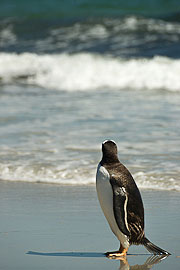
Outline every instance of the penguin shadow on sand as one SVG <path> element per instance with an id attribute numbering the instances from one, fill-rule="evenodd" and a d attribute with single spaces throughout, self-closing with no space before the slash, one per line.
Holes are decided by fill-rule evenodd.
<path id="1" fill-rule="evenodd" d="M 143 264 L 129 265 L 129 263 L 127 257 L 111 258 L 110 260 L 118 260 L 120 261 L 120 265 L 119 269 L 122 270 L 147 270 L 151 269 L 154 265 L 161 263 L 162 261 L 168 257 L 169 256 L 163 255 L 150 255 Z M 104 253 L 92 252 L 51 252 L 53 253 L 39 252 L 29 251 L 25 254 L 30 255 L 39 256 L 58 257 L 68 257 L 87 258 L 101 258 L 106 257 Z M 129 257 L 136 256 L 140 256 L 138 255 L 133 255 L 131 254 L 127 256 Z M 145 255 L 147 254 L 142 254 Z"/>

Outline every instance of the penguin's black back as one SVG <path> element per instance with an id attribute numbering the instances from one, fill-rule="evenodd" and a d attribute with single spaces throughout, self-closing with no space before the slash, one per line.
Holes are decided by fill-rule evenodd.
<path id="1" fill-rule="evenodd" d="M 110 176 L 110 179 L 111 185 L 117 185 L 120 187 L 124 187 L 126 191 L 128 197 L 127 208 L 127 218 L 128 226 L 130 231 L 130 235 L 129 240 L 131 244 L 140 244 L 144 236 L 144 209 L 142 200 L 141 195 L 137 186 L 131 174 L 128 170 L 119 160 L 115 162 L 109 163 L 103 162 L 103 159 L 101 163 L 104 166 L 108 172 Z"/>

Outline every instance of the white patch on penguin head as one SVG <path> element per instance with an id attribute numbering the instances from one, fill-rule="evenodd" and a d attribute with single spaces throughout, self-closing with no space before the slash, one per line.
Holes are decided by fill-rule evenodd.
<path id="1" fill-rule="evenodd" d="M 104 144 L 108 142 L 113 142 L 115 144 L 117 143 L 113 140 L 107 140 L 109 139 L 106 140 L 101 143 Z"/>

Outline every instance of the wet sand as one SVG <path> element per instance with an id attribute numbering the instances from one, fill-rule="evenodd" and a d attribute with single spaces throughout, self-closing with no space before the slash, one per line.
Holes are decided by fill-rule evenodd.
<path id="1" fill-rule="evenodd" d="M 179 213 L 180 203 L 180 193 L 177 192 L 145 190 L 141 190 L 145 209 L 146 234 L 149 239 L 157 245 L 171 253 L 172 255 L 158 263 L 157 258 L 152 257 L 144 247 L 140 246 L 134 246 L 130 247 L 126 262 L 108 259 L 104 256 L 103 252 L 114 250 L 118 248 L 119 244 L 117 240 L 110 230 L 102 213 L 97 199 L 95 186 L 70 186 L 9 182 L 0 181 L 0 214 L 1 218 L 0 227 L 0 268 L 6 270 L 24 269 L 29 270 L 36 269 L 104 269 L 144 269 L 171 269 L 176 270 L 180 269 L 180 235 L 179 231 L 180 217 Z"/>

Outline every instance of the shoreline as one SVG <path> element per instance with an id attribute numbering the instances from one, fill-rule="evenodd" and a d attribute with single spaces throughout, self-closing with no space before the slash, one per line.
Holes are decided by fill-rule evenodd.
<path id="1" fill-rule="evenodd" d="M 96 182 L 94 179 L 94 182 L 91 181 L 83 183 L 73 182 L 58 182 L 36 181 L 30 181 L 18 180 L 14 180 L 0 179 L 0 183 L 24 184 L 41 185 L 57 186 L 68 187 L 87 187 L 96 187 Z M 136 179 L 133 174 L 133 177 L 140 191 L 141 192 L 152 191 L 156 192 L 160 191 L 165 192 L 175 192 L 180 193 L 180 190 L 175 188 L 169 189 L 168 189 L 164 187 L 158 187 L 160 188 L 154 187 L 156 188 L 150 187 L 140 186 L 139 182 L 138 184 Z"/>

